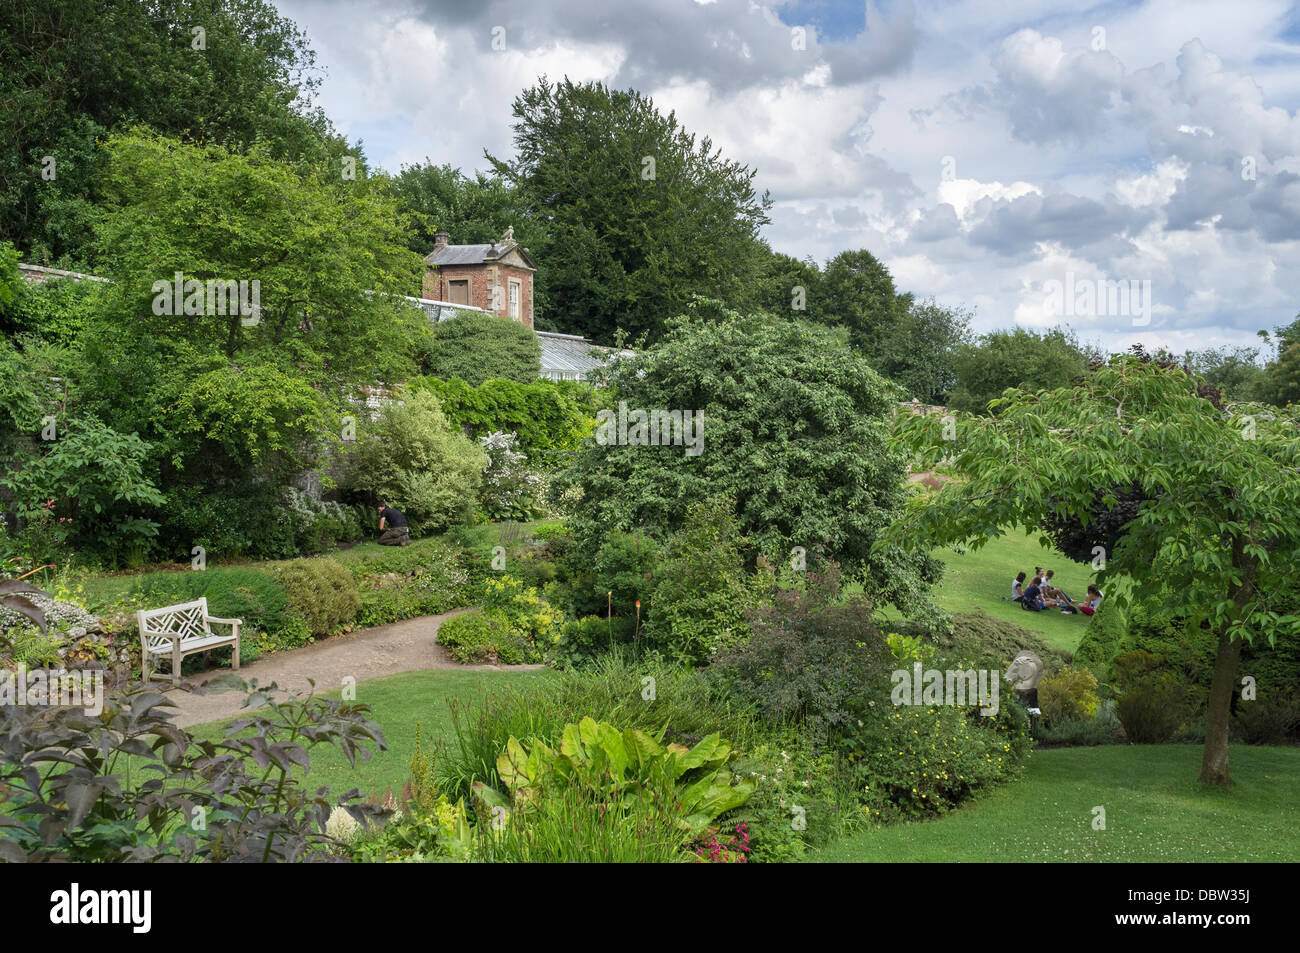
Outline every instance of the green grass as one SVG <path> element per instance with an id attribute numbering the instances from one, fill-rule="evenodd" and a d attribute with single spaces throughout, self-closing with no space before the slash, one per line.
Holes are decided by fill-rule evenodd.
<path id="1" fill-rule="evenodd" d="M 1036 564 L 1055 571 L 1054 582 L 1076 602 L 1083 600 L 1094 575 L 1090 565 L 1077 563 L 1040 544 L 1038 537 L 1014 530 L 979 549 L 958 553 L 948 550 L 935 553 L 946 565 L 944 577 L 934 593 L 935 604 L 951 612 L 968 612 L 978 608 L 995 618 L 1013 622 L 1037 633 L 1052 647 L 1072 651 L 1076 649 L 1090 620 L 1082 614 L 1065 615 L 1056 610 L 1033 613 L 1022 610 L 1018 604 L 1001 601 L 1005 597 L 1009 598 L 1012 581 L 1021 570 L 1031 579 Z"/>
<path id="2" fill-rule="evenodd" d="M 357 702 L 371 706 L 372 718 L 382 728 L 388 749 L 350 766 L 339 750 L 323 744 L 312 751 L 308 786 L 329 785 L 336 796 L 355 786 L 363 792 L 381 795 L 390 787 L 396 796 L 409 777 L 409 762 L 414 749 L 417 723 L 425 746 L 454 742 L 449 700 L 479 701 L 490 689 L 520 688 L 552 675 L 545 671 L 502 672 L 446 669 L 408 673 L 360 682 L 357 686 Z M 198 738 L 218 740 L 228 719 L 189 729 Z M 338 691 L 328 695 L 337 699 Z"/>
<path id="3" fill-rule="evenodd" d="M 1202 753 L 1200 746 L 1163 745 L 1054 749 L 1032 753 L 1024 779 L 995 789 L 984 797 L 943 818 L 876 829 L 832 844 L 807 859 L 822 862 L 903 861 L 1099 862 L 1300 861 L 1300 803 L 1294 794 L 1300 785 L 1300 748 L 1233 746 L 1232 754 L 1233 788 L 1225 790 L 1204 786 L 1197 779 Z M 1105 808 L 1106 830 L 1092 830 L 1093 808 Z"/>

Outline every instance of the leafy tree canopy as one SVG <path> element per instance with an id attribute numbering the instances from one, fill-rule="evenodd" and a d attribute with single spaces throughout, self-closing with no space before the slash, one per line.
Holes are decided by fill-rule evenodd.
<path id="1" fill-rule="evenodd" d="M 901 445 L 920 455 L 922 466 L 950 455 L 956 480 L 933 493 L 919 493 L 888 538 L 897 545 L 981 544 L 1012 526 L 1035 526 L 1045 514 L 1085 515 L 1101 489 L 1109 507 L 1119 501 L 1110 487 L 1139 487 L 1145 499 L 1105 564 L 1102 580 L 1123 575 L 1142 589 L 1167 583 L 1195 619 L 1211 627 L 1220 640 L 1212 686 L 1202 778 L 1216 783 L 1228 781 L 1227 740 L 1228 719 L 1241 641 L 1300 634 L 1300 618 L 1280 610 L 1279 595 L 1294 585 L 1300 559 L 1300 434 L 1295 416 L 1239 405 L 1227 411 L 1200 393 L 1200 383 L 1179 367 L 1128 355 L 1115 357 L 1075 386 L 1030 393 L 1019 389 L 991 402 L 989 417 L 960 417 L 954 435 L 938 415 L 905 417 L 899 428 Z"/>
<path id="2" fill-rule="evenodd" d="M 611 375 L 612 402 L 629 410 L 703 412 L 701 452 L 688 455 L 686 444 L 638 445 L 584 441 L 554 491 L 579 496 L 573 526 L 580 543 L 594 552 L 611 529 L 648 532 L 661 539 L 682 527 L 694 502 L 729 499 L 752 566 L 760 554 L 783 563 L 801 546 L 811 566 L 819 558 L 833 558 L 863 578 L 872 596 L 898 604 L 913 604 L 936 573 L 936 564 L 901 548 L 873 551 L 873 544 L 894 517 L 904 495 L 905 457 L 886 443 L 899 392 L 824 328 L 762 314 L 742 315 L 711 301 L 700 301 L 652 348 L 616 363 Z"/>
<path id="3" fill-rule="evenodd" d="M 1018 327 L 1010 330 L 998 330 L 985 334 L 977 341 L 959 348 L 954 358 L 953 367 L 957 382 L 950 395 L 948 406 L 952 409 L 974 413 L 985 413 L 990 402 L 1009 388 L 1019 388 L 1031 391 L 1064 387 L 1087 370 L 1088 358 L 1072 331 L 1059 328 L 1040 333 Z"/>
<path id="4" fill-rule="evenodd" d="M 319 80 L 306 36 L 268 0 L 9 0 L 0 6 L 0 239 L 12 239 L 36 261 L 64 260 L 88 271 L 95 265 L 90 247 L 98 178 L 106 157 L 97 142 L 108 134 L 139 124 L 173 137 L 244 148 L 260 143 L 272 156 L 299 161 L 338 160 L 348 147 L 312 101 Z"/>
<path id="5" fill-rule="evenodd" d="M 567 330 L 608 345 L 619 327 L 635 336 L 662 334 L 665 316 L 681 313 L 694 292 L 729 298 L 746 287 L 758 271 L 755 243 L 758 228 L 766 222 L 770 199 L 753 191 L 754 170 L 724 158 L 708 138 L 699 140 L 637 91 L 615 91 L 599 83 L 576 84 L 567 79 L 555 85 L 543 80 L 520 94 L 513 103 L 515 156 L 509 162 L 487 155 L 497 174 L 518 190 L 520 201 L 540 227 L 522 234 L 538 234 L 532 250 L 547 266 L 538 273 L 535 298 L 539 315 L 552 315 Z"/>
<path id="6" fill-rule="evenodd" d="M 345 181 L 326 167 L 304 173 L 256 148 L 246 156 L 218 146 L 192 146 L 143 133 L 112 137 L 108 142 L 107 209 L 97 228 L 105 275 L 113 279 L 112 301 L 106 305 L 115 335 L 132 328 L 158 345 L 179 340 L 201 354 L 221 353 L 228 360 L 296 365 L 308 379 L 340 386 L 357 381 L 392 381 L 410 374 L 417 340 L 430 334 L 423 312 L 395 297 L 418 287 L 423 261 L 406 247 L 404 220 L 383 178 Z M 190 288 L 174 295 L 175 273 L 203 284 L 193 309 Z M 248 292 L 237 309 L 224 290 L 241 281 Z M 256 282 L 256 315 L 243 308 L 251 297 Z"/>
<path id="7" fill-rule="evenodd" d="M 452 244 L 481 244 L 497 240 L 507 227 L 514 226 L 516 241 L 531 250 L 531 242 L 540 237 L 539 224 L 521 204 L 519 192 L 498 176 L 492 176 L 480 171 L 472 179 L 448 164 L 436 165 L 427 160 L 423 163 L 404 166 L 394 180 L 394 192 L 412 218 L 411 247 L 423 256 L 433 248 L 435 232 L 442 230 L 448 233 Z"/>

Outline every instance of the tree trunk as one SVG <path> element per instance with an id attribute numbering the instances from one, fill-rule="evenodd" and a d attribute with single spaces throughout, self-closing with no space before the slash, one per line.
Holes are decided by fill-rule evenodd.
<path id="1" fill-rule="evenodd" d="M 1200 777 L 1203 782 L 1226 785 L 1230 784 L 1229 769 L 1229 725 L 1231 704 L 1242 644 L 1241 639 L 1229 640 L 1226 625 L 1221 629 L 1205 722 L 1206 734 L 1202 768 Z"/>
<path id="2" fill-rule="evenodd" d="M 1230 785 L 1228 748 L 1228 736 L 1231 704 L 1241 651 L 1242 638 L 1229 641 L 1229 625 L 1225 622 L 1220 628 L 1219 641 L 1205 721 L 1206 735 L 1201 780 L 1207 783 Z M 1255 596 L 1255 576 L 1259 565 L 1256 557 L 1246 554 L 1247 537 L 1238 535 L 1233 538 L 1233 564 L 1241 572 L 1242 580 L 1230 593 L 1238 618 Z M 1256 523 L 1252 522 L 1250 529 L 1252 541 L 1256 528 Z"/>

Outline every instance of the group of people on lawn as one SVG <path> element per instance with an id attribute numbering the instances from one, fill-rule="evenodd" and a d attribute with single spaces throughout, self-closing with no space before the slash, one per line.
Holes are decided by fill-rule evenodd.
<path id="1" fill-rule="evenodd" d="M 1087 588 L 1087 599 L 1078 604 L 1052 583 L 1054 571 L 1049 570 L 1044 574 L 1042 567 L 1036 567 L 1032 581 L 1026 586 L 1026 573 L 1020 571 L 1013 582 L 1011 601 L 1019 603 L 1023 609 L 1030 611 L 1041 611 L 1052 608 L 1059 608 L 1062 613 L 1069 614 L 1080 613 L 1091 616 L 1095 614 L 1102 600 L 1102 594 L 1098 587 L 1090 584 Z"/>

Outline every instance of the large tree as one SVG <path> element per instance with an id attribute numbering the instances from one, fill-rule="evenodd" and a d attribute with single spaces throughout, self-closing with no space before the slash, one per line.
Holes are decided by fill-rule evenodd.
<path id="1" fill-rule="evenodd" d="M 515 227 L 515 239 L 530 250 L 540 224 L 524 208 L 519 192 L 500 177 L 478 172 L 471 178 L 449 164 L 436 165 L 427 160 L 423 163 L 404 166 L 394 178 L 394 191 L 412 219 L 411 247 L 423 256 L 432 249 L 436 231 L 447 231 L 453 244 L 489 243 L 498 239 L 507 227 Z"/>
<path id="2" fill-rule="evenodd" d="M 680 313 L 694 292 L 727 299 L 744 291 L 761 264 L 754 249 L 758 227 L 767 222 L 768 196 L 754 193 L 754 170 L 724 158 L 707 137 L 699 140 L 639 92 L 613 90 L 599 83 L 576 84 L 567 79 L 553 85 L 544 79 L 518 96 L 513 104 L 515 157 L 508 161 L 486 155 L 497 173 L 519 190 L 521 201 L 534 217 L 521 234 L 539 234 L 532 249 L 541 266 L 536 287 L 537 314 L 552 317 L 562 330 L 583 334 L 600 343 L 612 343 L 617 328 L 633 335 L 660 335 L 667 317 Z"/>
<path id="3" fill-rule="evenodd" d="M 244 148 L 258 142 L 276 157 L 311 161 L 342 154 L 348 146 L 311 101 L 319 79 L 305 35 L 267 0 L 8 0 L 0 6 L 0 238 L 13 240 L 35 260 L 65 259 L 89 271 L 94 263 L 90 248 L 99 174 L 106 158 L 98 143 L 109 133 L 140 124 L 179 138 Z"/>
<path id="4" fill-rule="evenodd" d="M 1040 333 L 1018 327 L 1013 329 L 993 331 L 958 349 L 952 361 L 956 380 L 947 404 L 952 409 L 984 414 L 990 402 L 1009 388 L 1036 390 L 1062 387 L 1086 371 L 1090 359 L 1072 331 L 1059 328 Z"/>
<path id="5" fill-rule="evenodd" d="M 1300 568 L 1300 435 L 1297 418 L 1261 407 L 1224 409 L 1200 393 L 1200 383 L 1182 368 L 1125 354 L 1092 371 L 1077 385 L 1032 393 L 1016 390 L 992 403 L 989 416 L 961 416 L 955 424 L 936 415 L 901 418 L 900 441 L 926 464 L 948 457 L 957 479 L 934 492 L 919 493 L 890 536 L 891 542 L 925 546 L 967 542 L 976 547 L 1016 525 L 1036 525 L 1046 512 L 1074 516 L 1091 511 L 1099 490 L 1116 504 L 1107 487 L 1138 487 L 1144 499 L 1109 554 L 1101 577 L 1126 576 L 1140 589 L 1165 583 L 1195 618 L 1211 626 L 1219 642 L 1207 712 L 1202 780 L 1227 784 L 1229 716 L 1242 643 L 1300 633 L 1300 618 L 1278 611 Z"/>
<path id="6" fill-rule="evenodd" d="M 1288 326 L 1276 328 L 1272 336 L 1263 331 L 1260 336 L 1267 342 L 1276 344 L 1276 359 L 1268 363 L 1262 378 L 1256 384 L 1255 393 L 1260 400 L 1278 406 L 1300 403 L 1300 316 Z"/>
<path id="7" fill-rule="evenodd" d="M 851 343 L 868 355 L 875 354 L 884 340 L 907 313 L 911 303 L 911 295 L 898 293 L 888 268 L 866 249 L 841 252 L 828 262 L 822 276 L 819 307 L 826 322 L 849 329 Z"/>
<path id="8" fill-rule="evenodd" d="M 360 416 L 348 401 L 365 384 L 395 384 L 415 373 L 433 338 L 424 313 L 398 296 L 417 288 L 423 262 L 408 247 L 402 215 L 383 178 L 341 179 L 337 162 L 306 169 L 256 148 L 247 154 L 217 146 L 199 147 L 145 133 L 110 137 L 106 142 L 105 207 L 97 229 L 108 283 L 95 285 L 94 313 L 80 331 L 59 376 L 67 390 L 67 421 L 94 417 L 120 434 L 137 434 L 147 443 L 146 473 L 157 474 L 168 503 L 159 513 L 162 550 L 176 555 L 201 538 L 215 552 L 218 540 L 233 539 L 232 526 L 249 526 L 247 541 L 226 546 L 253 552 L 267 510 L 293 475 L 319 462 L 322 442 L 345 439 L 346 418 Z M 219 292 L 239 282 L 258 298 L 256 313 L 238 313 L 243 297 Z M 179 299 L 172 294 L 178 271 L 185 286 Z"/>
<path id="9" fill-rule="evenodd" d="M 219 146 L 190 146 L 156 135 L 113 136 L 107 143 L 106 210 L 97 230 L 105 276 L 113 279 L 113 298 L 130 324 L 157 339 L 182 340 L 199 354 L 221 354 L 225 359 L 301 365 L 305 376 L 337 385 L 362 380 L 393 382 L 415 370 L 409 354 L 400 353 L 408 334 L 429 330 L 422 313 L 394 297 L 417 288 L 423 267 L 420 257 L 408 249 L 406 223 L 383 177 L 343 180 L 329 163 L 305 172 L 258 149 L 245 155 Z M 210 306 L 193 313 L 179 301 L 158 303 L 178 271 L 184 280 L 208 281 L 241 281 L 258 283 L 260 309 L 256 317 Z"/>
<path id="10" fill-rule="evenodd" d="M 885 444 L 899 394 L 832 330 L 765 314 L 742 315 L 702 300 L 655 346 L 616 363 L 610 376 L 610 407 L 628 411 L 627 441 L 600 438 L 600 429 L 580 447 L 566 473 L 555 481 L 554 493 L 574 492 L 578 500 L 573 526 L 580 545 L 594 554 L 612 530 L 647 532 L 662 539 L 683 527 L 694 502 L 729 500 L 751 564 L 761 555 L 783 564 L 796 546 L 802 548 L 810 567 L 818 557 L 834 559 L 859 576 L 874 599 L 912 606 L 937 574 L 937 565 L 923 554 L 899 548 L 873 551 L 873 544 L 896 514 L 905 494 L 905 456 Z M 635 414 L 641 410 L 701 416 L 702 440 L 697 454 L 684 444 L 656 445 L 635 442 Z"/>
<path id="11" fill-rule="evenodd" d="M 944 306 L 931 299 L 909 301 L 907 310 L 896 316 L 895 323 L 879 339 L 867 356 L 877 370 L 903 387 L 910 396 L 929 404 L 943 404 L 956 383 L 956 357 L 967 338 L 971 313 L 959 307 Z"/>

